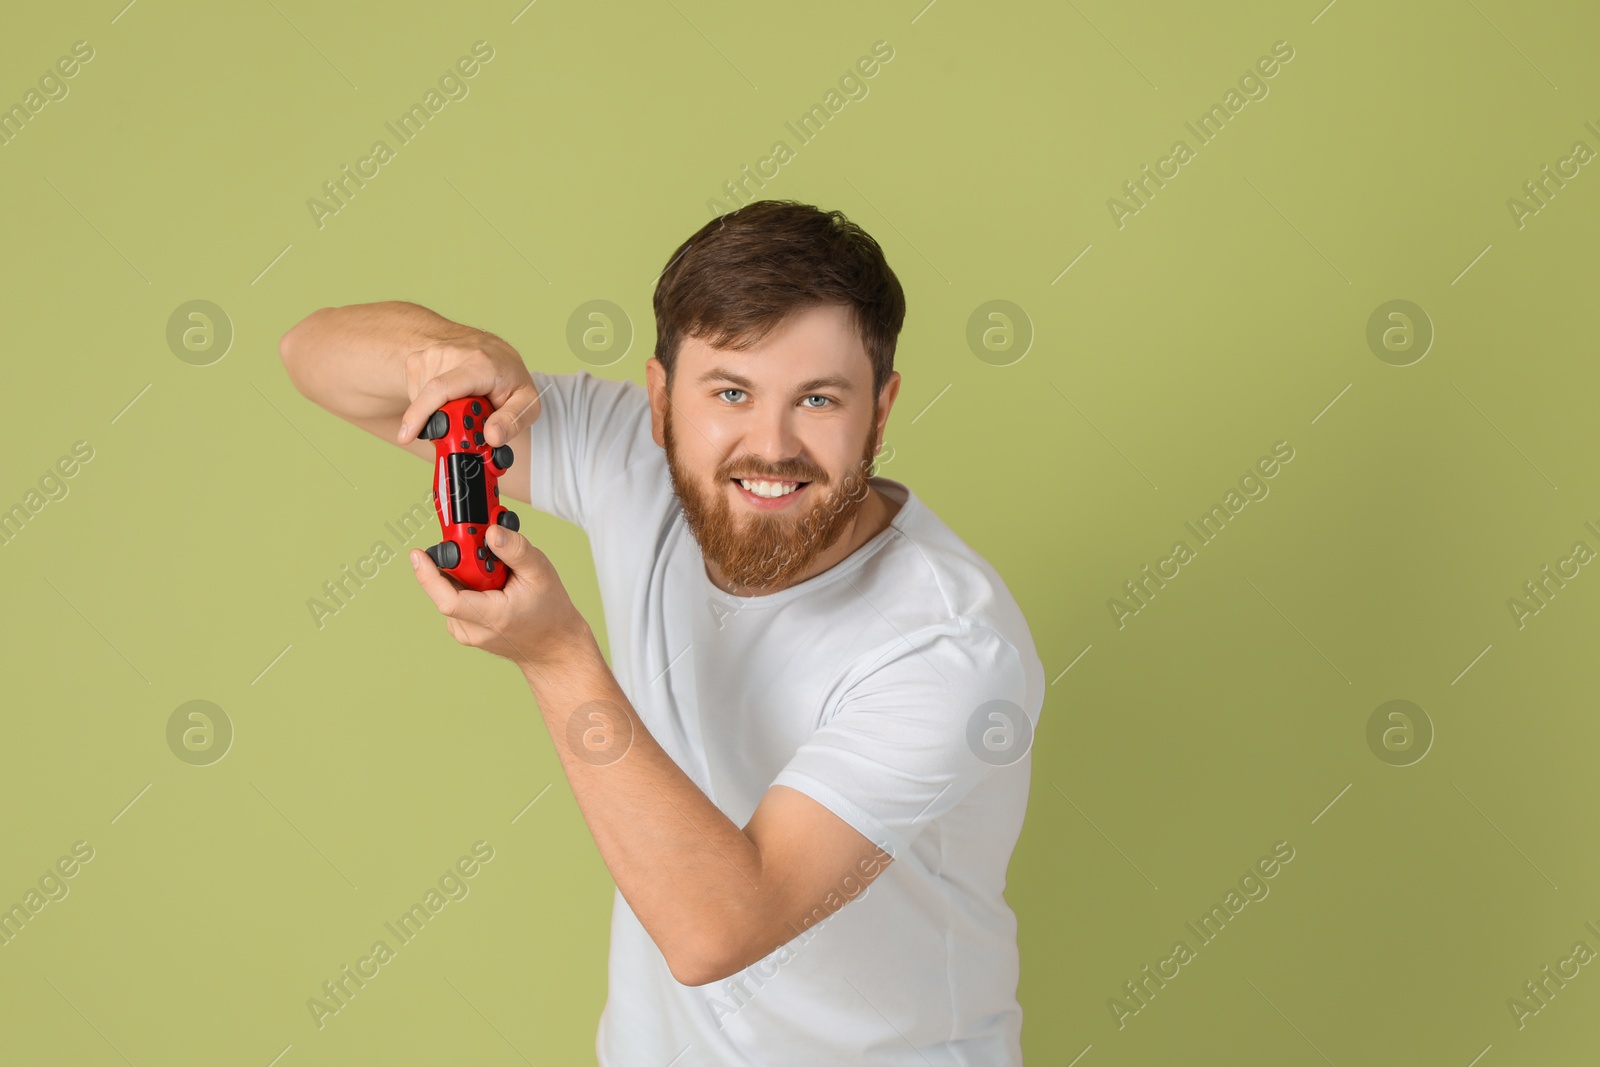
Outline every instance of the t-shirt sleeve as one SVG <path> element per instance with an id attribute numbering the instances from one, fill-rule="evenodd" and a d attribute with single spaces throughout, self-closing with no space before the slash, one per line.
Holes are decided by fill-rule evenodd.
<path id="1" fill-rule="evenodd" d="M 834 714 L 802 744 L 773 782 L 806 793 L 889 853 L 897 856 L 924 828 L 961 802 L 977 784 L 996 774 L 1017 774 L 1020 790 L 1027 791 L 1031 742 L 1042 702 L 1042 693 L 1030 700 L 1024 663 L 1017 649 L 990 625 L 958 619 L 907 636 L 862 678 L 845 689 Z"/>
<path id="2" fill-rule="evenodd" d="M 529 503 L 537 509 L 574 524 L 588 532 L 593 507 L 616 477 L 649 450 L 659 451 L 651 435 L 648 395 L 644 387 L 632 381 L 597 377 L 585 371 L 555 375 L 529 371 L 540 397 L 541 413 L 529 429 L 524 450 L 518 452 L 514 461 L 529 463 Z"/>

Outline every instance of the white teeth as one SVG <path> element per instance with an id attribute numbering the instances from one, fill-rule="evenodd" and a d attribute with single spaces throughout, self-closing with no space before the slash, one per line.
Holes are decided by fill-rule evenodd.
<path id="1" fill-rule="evenodd" d="M 789 494 L 798 488 L 799 482 L 785 482 L 751 481 L 740 479 L 739 484 L 747 490 L 756 495 L 768 498 L 778 498 Z"/>

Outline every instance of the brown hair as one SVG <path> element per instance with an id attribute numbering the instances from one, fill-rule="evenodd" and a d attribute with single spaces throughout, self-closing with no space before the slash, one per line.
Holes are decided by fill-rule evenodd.
<path id="1" fill-rule="evenodd" d="M 711 220 L 678 248 L 655 286 L 653 305 L 657 327 L 655 357 L 664 365 L 670 390 L 677 352 L 683 337 L 697 337 L 716 347 L 741 350 L 758 343 L 792 314 L 823 304 L 848 304 L 873 368 L 873 404 L 893 371 L 894 352 L 905 313 L 904 291 L 874 238 L 842 214 L 789 200 L 760 200 Z"/>

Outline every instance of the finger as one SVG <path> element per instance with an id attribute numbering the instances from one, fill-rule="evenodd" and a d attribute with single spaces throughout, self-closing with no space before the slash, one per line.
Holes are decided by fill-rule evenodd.
<path id="1" fill-rule="evenodd" d="M 439 569 L 425 551 L 413 549 L 408 553 L 419 583 L 440 612 L 446 616 L 455 617 L 460 607 L 460 600 L 466 589 Z"/>
<path id="2" fill-rule="evenodd" d="M 509 644 L 510 640 L 501 628 L 479 605 L 471 601 L 461 601 L 464 613 L 458 616 L 450 617 L 449 621 L 464 635 L 463 642 L 481 646 L 489 642 L 492 635 L 497 635 Z"/>
<path id="3" fill-rule="evenodd" d="M 422 386 L 423 364 L 420 352 L 404 361 L 407 383 L 407 394 L 408 400 L 414 400 Z"/>
<path id="4" fill-rule="evenodd" d="M 481 643 L 474 629 L 457 619 L 446 616 L 446 625 L 447 631 L 459 644 L 475 646 Z"/>
<path id="5" fill-rule="evenodd" d="M 450 400 L 466 396 L 485 395 L 493 385 L 487 366 L 474 362 L 452 368 L 432 378 L 423 384 L 401 417 L 398 442 L 402 444 L 412 440 L 432 413 Z"/>
<path id="6" fill-rule="evenodd" d="M 504 400 L 496 402 L 496 409 L 486 422 L 485 438 L 492 445 L 498 446 L 509 442 L 525 433 L 540 413 L 539 401 L 540 395 L 535 385 L 531 381 L 514 389 Z"/>
<path id="7" fill-rule="evenodd" d="M 513 531 L 504 526 L 494 525 L 489 528 L 486 539 L 489 546 L 497 557 L 515 574 L 525 579 L 530 578 L 538 567 L 540 552 L 519 532 Z"/>
<path id="8" fill-rule="evenodd" d="M 433 375 L 437 361 L 427 349 L 412 353 L 403 363 L 406 377 L 408 404 L 416 399 L 425 381 Z M 407 423 L 402 412 L 400 421 L 397 426 L 397 443 L 403 444 L 412 439 L 421 428 L 420 423 L 414 427 Z"/>
<path id="9" fill-rule="evenodd" d="M 505 618 L 502 612 L 491 614 L 485 607 L 489 597 L 503 600 L 509 595 L 506 590 L 473 594 L 475 599 L 462 598 L 461 603 L 465 613 L 450 618 L 450 623 L 459 629 L 451 631 L 462 643 L 484 648 L 502 642 L 513 651 L 520 660 L 527 661 L 529 657 L 523 648 L 518 645 L 506 631 L 503 625 Z M 513 576 L 512 581 L 518 580 Z"/>

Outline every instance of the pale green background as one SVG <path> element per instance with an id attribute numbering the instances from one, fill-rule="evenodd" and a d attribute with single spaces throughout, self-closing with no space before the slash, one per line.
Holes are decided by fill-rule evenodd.
<path id="1" fill-rule="evenodd" d="M 886 475 L 904 481 L 1001 573 L 1026 612 L 1050 686 L 1036 743 L 1032 799 L 1007 889 L 1021 926 L 1024 1043 L 1030 1063 L 1530 1064 L 1591 1064 L 1600 1041 L 1600 968 L 1591 965 L 1520 1031 L 1505 1002 L 1600 923 L 1595 643 L 1600 585 L 1589 566 L 1520 630 L 1505 602 L 1600 523 L 1594 322 L 1599 179 L 1590 165 L 1520 230 L 1505 201 L 1600 123 L 1593 48 L 1600 18 L 1575 4 L 1405 3 L 979 5 L 950 0 L 786 7 L 691 0 L 604 5 L 499 3 L 339 6 L 287 0 L 231 5 L 116 1 L 9 9 L 0 38 L 0 103 L 16 100 L 79 38 L 98 54 L 1 154 L 8 433 L 0 505 L 10 506 L 80 438 L 96 455 L 0 554 L 6 685 L 0 902 L 11 903 L 80 838 L 98 854 L 0 957 L 0 1062 L 91 1064 L 591 1063 L 613 890 L 522 680 L 510 665 L 456 644 L 402 562 L 391 563 L 319 632 L 305 603 L 428 490 L 428 466 L 311 405 L 289 383 L 275 349 L 282 332 L 317 306 L 403 297 L 503 335 L 545 372 L 585 368 L 564 340 L 572 309 L 605 298 L 632 317 L 633 349 L 599 374 L 640 379 L 654 340 L 650 285 L 722 184 L 784 137 L 798 152 L 763 193 L 841 209 L 880 239 L 908 294 Z M 470 889 L 320 1032 L 304 1004 L 478 838 L 497 849 Z M 320 231 L 304 204 L 480 38 L 497 53 L 457 100 Z M 1258 501 L 1120 631 L 1105 604 L 1280 439 L 1297 451 Z M 1298 850 L 1270 888 L 1121 1031 L 1106 1004 L 1280 839 Z M 1119 231 L 1105 204 L 1280 39 L 1297 53 L 1222 135 Z M 1392 697 L 1418 702 L 1438 732 L 1420 764 L 1386 766 L 1365 745 L 1367 716 Z M 1366 348 L 1367 316 L 1391 298 L 1421 304 L 1438 330 L 1426 359 L 1393 368 Z M 192 768 L 166 748 L 167 716 L 197 697 L 222 705 L 238 733 L 221 763 Z M 225 359 L 194 368 L 167 349 L 167 317 L 193 298 L 222 305 L 237 330 Z M 996 368 L 967 349 L 967 317 L 991 298 L 1023 307 L 1037 335 L 1021 362 Z M 584 535 L 522 507 L 523 522 L 598 629 L 602 616 Z M 798 147 L 785 129 L 880 39 L 896 54 L 814 142 Z"/>

